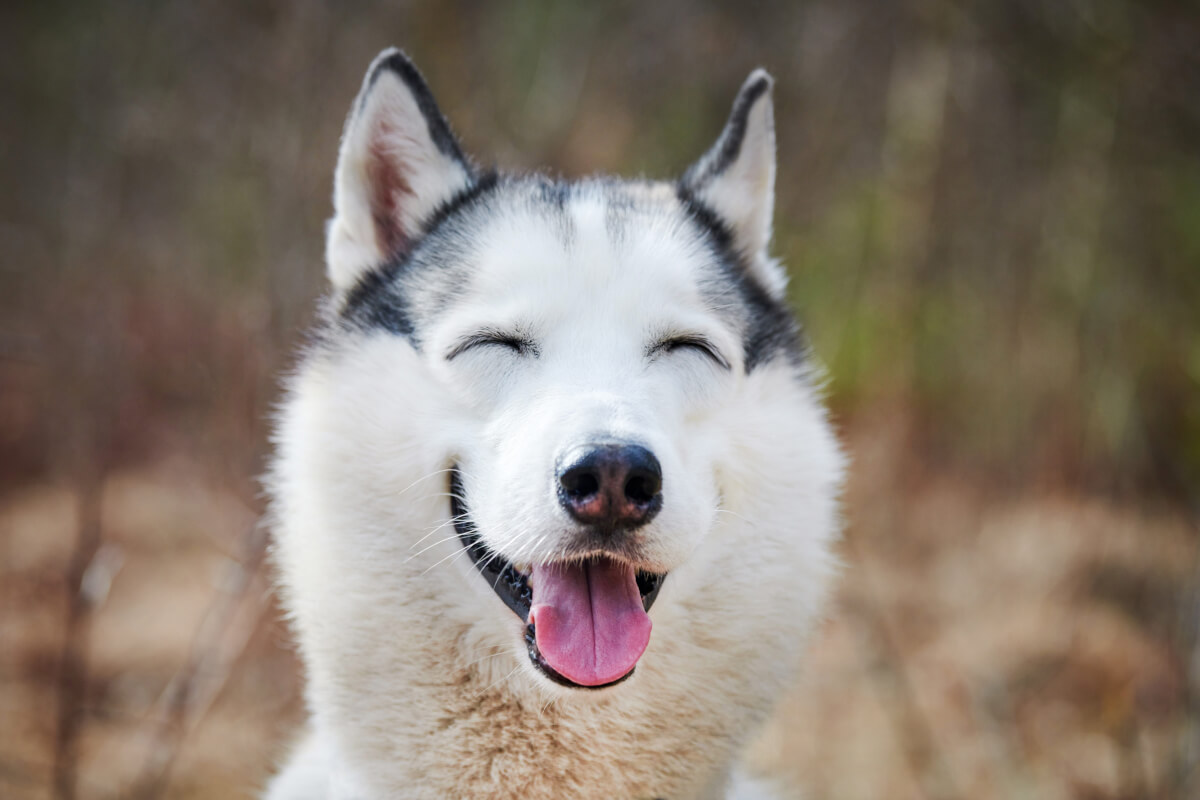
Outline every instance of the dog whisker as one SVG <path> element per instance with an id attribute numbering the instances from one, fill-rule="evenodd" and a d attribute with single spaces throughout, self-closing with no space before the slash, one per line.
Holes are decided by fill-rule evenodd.
<path id="1" fill-rule="evenodd" d="M 421 578 L 427 574 L 433 569 L 442 564 L 448 562 L 452 562 L 467 551 L 463 548 L 459 548 L 428 567 L 420 573 Z"/>
<path id="2" fill-rule="evenodd" d="M 400 497 L 421 483 L 439 475 L 447 474 L 454 471 L 454 467 L 449 467 L 440 469 L 426 475 L 412 482 L 408 486 L 394 494 L 395 497 Z"/>
<path id="3" fill-rule="evenodd" d="M 493 688 L 505 682 L 518 672 L 521 668 L 521 664 L 520 663 L 510 671 L 510 672 L 498 680 L 494 681 L 482 690 L 478 692 L 475 699 L 481 699 Z"/>
<path id="4" fill-rule="evenodd" d="M 746 517 L 736 512 L 727 509 L 721 508 L 717 508 L 715 513 L 722 514 L 726 514 L 734 517 L 748 523 L 749 524 L 753 524 Z"/>
<path id="5" fill-rule="evenodd" d="M 414 549 L 431 536 L 446 528 L 448 526 L 467 519 L 467 514 L 449 518 L 433 528 L 410 546 L 410 550 Z"/>
<path id="6" fill-rule="evenodd" d="M 432 549 L 447 542 L 457 540 L 460 536 L 456 533 L 451 535 L 437 540 L 423 548 L 419 551 L 408 556 L 402 563 L 406 564 Z"/>

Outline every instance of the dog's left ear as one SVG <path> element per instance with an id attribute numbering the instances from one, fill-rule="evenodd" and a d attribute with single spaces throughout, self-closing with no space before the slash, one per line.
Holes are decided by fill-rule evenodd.
<path id="1" fill-rule="evenodd" d="M 424 232 L 424 226 L 439 207 L 472 186 L 476 176 L 420 73 L 404 53 L 395 48 L 383 51 L 371 65 L 345 126 L 335 176 L 334 199 L 335 213 L 327 232 L 326 254 L 329 277 L 336 290 L 349 290 L 364 273 L 408 253 Z"/>
<path id="2" fill-rule="evenodd" d="M 776 165 L 773 105 L 771 95 L 774 80 L 765 70 L 757 69 L 747 78 L 738 94 L 729 118 L 718 140 L 702 158 L 686 171 L 680 182 L 682 191 L 716 214 L 732 235 L 734 246 L 756 277 L 773 296 L 782 297 L 786 282 L 785 272 L 766 254 L 771 235 Z"/>

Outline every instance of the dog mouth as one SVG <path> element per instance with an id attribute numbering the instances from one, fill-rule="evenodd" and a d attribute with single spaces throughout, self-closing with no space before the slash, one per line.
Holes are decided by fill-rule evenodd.
<path id="1" fill-rule="evenodd" d="M 651 624 L 647 613 L 655 600 L 666 574 L 637 569 L 629 563 L 602 553 L 548 564 L 516 565 L 489 548 L 483 541 L 470 516 L 459 471 L 453 467 L 450 479 L 450 508 L 458 538 L 478 571 L 508 608 L 526 623 L 524 635 L 530 660 L 552 682 L 575 688 L 597 689 L 615 685 L 630 677 L 649 640 Z"/>

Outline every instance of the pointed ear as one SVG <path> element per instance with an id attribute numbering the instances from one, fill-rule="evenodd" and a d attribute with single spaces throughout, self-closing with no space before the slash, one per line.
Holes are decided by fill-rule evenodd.
<path id="1" fill-rule="evenodd" d="M 757 68 L 745 81 L 739 92 L 724 130 L 709 151 L 684 174 L 680 184 L 685 192 L 715 213 L 731 232 L 734 246 L 744 257 L 757 277 L 772 294 L 782 296 L 786 277 L 781 268 L 767 256 L 767 247 L 771 238 L 776 164 L 772 94 L 773 78 L 765 71 Z"/>
<path id="2" fill-rule="evenodd" d="M 327 230 L 326 257 L 329 277 L 336 290 L 349 290 L 365 272 L 409 252 L 423 232 L 423 225 L 439 207 L 472 185 L 476 177 L 419 72 L 403 52 L 389 48 L 373 61 L 345 126 L 335 175 L 334 196 L 335 214 Z"/>

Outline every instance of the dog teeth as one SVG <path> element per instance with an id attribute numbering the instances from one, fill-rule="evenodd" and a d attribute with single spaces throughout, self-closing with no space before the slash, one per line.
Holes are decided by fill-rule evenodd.
<path id="1" fill-rule="evenodd" d="M 526 577 L 529 577 L 531 573 L 531 565 L 527 563 L 513 563 L 514 569 Z"/>

